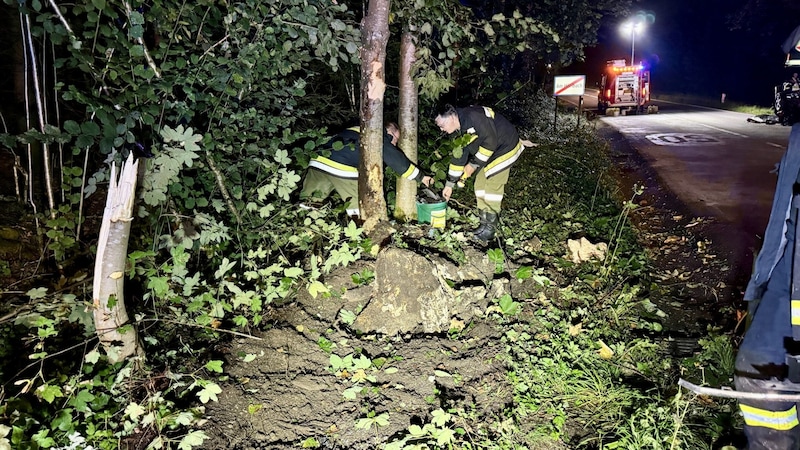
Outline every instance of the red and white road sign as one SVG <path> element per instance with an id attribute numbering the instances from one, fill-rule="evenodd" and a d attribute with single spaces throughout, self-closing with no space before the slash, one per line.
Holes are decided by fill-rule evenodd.
<path id="1" fill-rule="evenodd" d="M 571 75 L 567 76 L 554 76 L 554 96 L 577 95 L 584 95 L 585 89 L 585 85 L 586 75 Z"/>

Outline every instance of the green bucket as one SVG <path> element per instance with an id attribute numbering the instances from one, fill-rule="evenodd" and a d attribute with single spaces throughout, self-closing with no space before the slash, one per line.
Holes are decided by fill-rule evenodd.
<path id="1" fill-rule="evenodd" d="M 443 217 L 445 215 L 441 212 L 445 212 L 447 207 L 447 202 L 429 203 L 423 203 L 417 202 L 416 205 L 417 205 L 418 221 L 420 223 L 432 223 L 432 214 L 438 217 Z"/>

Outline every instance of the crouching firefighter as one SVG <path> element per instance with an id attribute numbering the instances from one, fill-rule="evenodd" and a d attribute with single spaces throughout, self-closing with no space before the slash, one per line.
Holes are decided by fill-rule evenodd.
<path id="1" fill-rule="evenodd" d="M 324 145 L 322 154 L 313 158 L 309 164 L 309 168 L 303 182 L 303 187 L 300 194 L 301 207 L 307 208 L 309 203 L 317 203 L 325 200 L 334 189 L 345 203 L 348 216 L 359 218 L 360 214 L 358 203 L 358 169 L 360 157 L 360 128 L 356 125 L 337 134 Z M 393 122 L 388 122 L 382 148 L 383 163 L 405 178 L 428 184 L 432 181 L 431 177 L 425 176 L 422 172 L 396 145 L 400 137 L 399 127 Z"/>
<path id="2" fill-rule="evenodd" d="M 788 148 L 780 163 L 778 181 L 762 248 L 756 260 L 754 270 L 744 296 L 748 306 L 751 321 L 737 355 L 734 380 L 737 391 L 759 393 L 800 394 L 800 239 L 800 216 L 800 125 L 793 125 Z M 792 401 L 777 401 L 740 399 L 739 405 L 745 424 L 744 430 L 747 438 L 749 450 L 772 449 L 800 449 L 800 425 L 798 418 L 800 403 Z"/>

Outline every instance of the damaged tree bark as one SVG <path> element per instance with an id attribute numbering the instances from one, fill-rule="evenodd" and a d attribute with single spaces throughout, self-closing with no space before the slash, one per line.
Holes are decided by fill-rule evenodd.
<path id="1" fill-rule="evenodd" d="M 388 220 L 383 185 L 383 158 L 382 151 L 385 132 L 383 121 L 385 82 L 385 70 L 386 48 L 389 37 L 388 17 L 390 9 L 391 0 L 370 0 L 367 13 L 362 22 L 361 76 L 360 139 L 359 194 L 359 207 L 361 217 L 364 221 L 363 227 L 368 234 L 379 222 Z"/>
<path id="2" fill-rule="evenodd" d="M 115 363 L 133 356 L 143 356 L 143 352 L 136 329 L 129 323 L 129 319 L 124 303 L 124 277 L 128 243 L 130 232 L 138 168 L 138 164 L 131 153 L 121 169 L 117 180 L 116 164 L 112 164 L 109 188 L 98 243 L 93 286 L 93 316 L 98 337 L 110 361 Z"/>

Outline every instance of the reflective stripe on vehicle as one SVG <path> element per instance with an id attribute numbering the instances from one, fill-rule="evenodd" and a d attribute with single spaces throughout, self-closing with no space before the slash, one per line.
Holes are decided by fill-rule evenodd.
<path id="1" fill-rule="evenodd" d="M 800 325 L 800 300 L 791 300 L 791 324 L 794 326 Z"/>
<path id="2" fill-rule="evenodd" d="M 776 430 L 788 430 L 798 426 L 798 421 L 796 407 L 794 406 L 787 410 L 781 411 L 772 411 L 753 407 L 748 405 L 740 404 L 739 406 L 744 418 L 746 424 L 750 426 L 764 427 Z"/>

